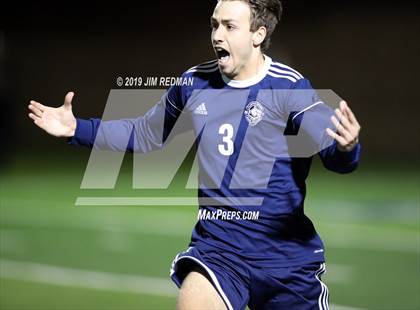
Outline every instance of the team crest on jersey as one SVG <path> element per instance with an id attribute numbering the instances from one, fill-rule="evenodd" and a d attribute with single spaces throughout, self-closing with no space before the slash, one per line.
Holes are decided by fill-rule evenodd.
<path id="1" fill-rule="evenodd" d="M 260 103 L 256 101 L 251 101 L 253 102 L 248 103 L 246 107 L 245 108 L 244 114 L 246 118 L 250 125 L 250 126 L 254 126 L 258 124 L 262 119 L 264 115 L 264 108 Z"/>

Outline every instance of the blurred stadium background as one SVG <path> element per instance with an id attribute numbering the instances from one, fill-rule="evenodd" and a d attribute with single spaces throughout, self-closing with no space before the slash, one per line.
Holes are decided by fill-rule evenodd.
<path id="1" fill-rule="evenodd" d="M 70 148 L 65 142 L 48 136 L 36 128 L 27 117 L 27 105 L 30 99 L 36 99 L 49 105 L 61 105 L 66 91 L 75 90 L 74 113 L 81 117 L 100 117 L 110 90 L 119 76 L 177 76 L 192 65 L 212 59 L 209 20 L 215 1 L 151 1 L 113 4 L 70 2 L 4 6 L 0 15 L 1 186 L 0 227 L 0 309 L 174 309 L 176 290 L 168 278 L 170 264 L 176 253 L 186 248 L 196 217 L 196 207 L 154 206 L 74 206 L 78 196 L 135 196 L 165 195 L 191 196 L 195 192 L 182 189 L 186 171 L 181 171 L 168 191 L 132 190 L 132 156 L 127 154 L 115 190 L 81 190 L 80 185 L 89 156 L 89 150 Z M 308 193 L 305 208 L 326 243 L 327 273 L 325 277 L 335 309 L 420 309 L 419 220 L 419 109 L 418 82 L 420 46 L 419 39 L 419 1 L 284 1 L 285 15 L 274 36 L 270 55 L 296 68 L 311 80 L 314 87 L 332 89 L 348 101 L 362 125 L 363 156 L 359 169 L 351 175 L 342 176 L 326 171 L 316 159 L 308 182 Z"/>

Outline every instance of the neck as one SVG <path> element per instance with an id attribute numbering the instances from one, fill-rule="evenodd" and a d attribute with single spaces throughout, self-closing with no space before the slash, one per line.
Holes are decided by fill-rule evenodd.
<path id="1" fill-rule="evenodd" d="M 251 78 L 257 75 L 262 70 L 265 61 L 264 56 L 260 51 L 256 54 L 251 56 L 250 60 L 247 63 L 242 69 L 239 74 L 234 77 L 233 80 L 246 80 Z"/>

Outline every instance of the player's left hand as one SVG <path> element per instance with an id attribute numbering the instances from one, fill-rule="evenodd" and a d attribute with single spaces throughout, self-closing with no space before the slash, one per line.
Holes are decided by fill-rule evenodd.
<path id="1" fill-rule="evenodd" d="M 331 118 L 332 123 L 333 123 L 337 130 L 337 132 L 335 132 L 329 128 L 326 129 L 327 134 L 337 141 L 337 147 L 339 151 L 345 152 L 349 152 L 356 146 L 359 141 L 359 134 L 361 127 L 358 122 L 355 116 L 345 101 L 340 101 L 339 108 L 335 109 L 335 114 Z"/>

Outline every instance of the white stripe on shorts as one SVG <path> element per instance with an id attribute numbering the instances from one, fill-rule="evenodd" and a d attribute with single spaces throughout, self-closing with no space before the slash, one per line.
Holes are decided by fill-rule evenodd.
<path id="1" fill-rule="evenodd" d="M 321 293 L 318 300 L 319 309 L 322 310 L 329 310 L 328 297 L 329 299 L 329 292 L 327 286 L 323 283 L 319 277 L 323 274 L 325 273 L 326 269 L 325 263 L 321 263 L 320 267 L 316 272 L 315 276 L 316 278 L 320 283 L 321 287 Z"/>

